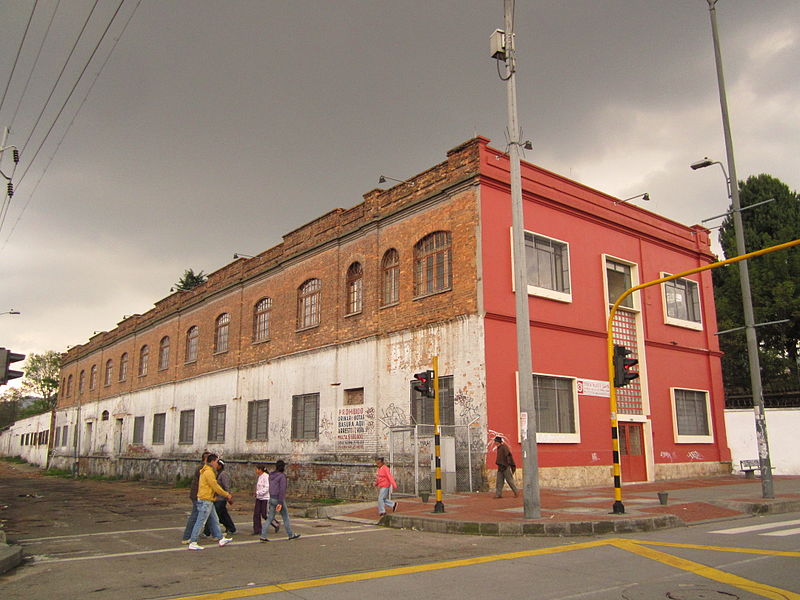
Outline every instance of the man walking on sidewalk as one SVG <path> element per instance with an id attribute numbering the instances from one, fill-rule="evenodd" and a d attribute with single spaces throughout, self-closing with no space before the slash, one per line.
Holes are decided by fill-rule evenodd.
<path id="1" fill-rule="evenodd" d="M 497 454 L 496 459 L 497 470 L 495 498 L 501 498 L 503 493 L 504 483 L 507 481 L 515 497 L 517 497 L 517 489 L 513 478 L 516 468 L 513 456 L 509 447 L 504 442 L 502 437 L 496 436 L 494 441 L 497 444 L 496 449 Z"/>

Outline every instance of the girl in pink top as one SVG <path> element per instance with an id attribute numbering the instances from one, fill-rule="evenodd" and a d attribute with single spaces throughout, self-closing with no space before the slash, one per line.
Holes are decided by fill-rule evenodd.
<path id="1" fill-rule="evenodd" d="M 386 504 L 390 507 L 394 513 L 398 507 L 398 502 L 389 499 L 390 491 L 397 488 L 397 484 L 390 471 L 389 467 L 385 464 L 384 459 L 381 457 L 376 459 L 376 467 L 378 468 L 374 485 L 379 488 L 378 501 L 377 500 L 379 515 L 382 516 L 386 513 Z"/>

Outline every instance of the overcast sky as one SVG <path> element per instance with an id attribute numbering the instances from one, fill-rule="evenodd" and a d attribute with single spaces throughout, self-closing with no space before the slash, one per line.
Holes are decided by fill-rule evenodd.
<path id="1" fill-rule="evenodd" d="M 503 26 L 503 0 L 141 0 L 125 0 L 68 102 L 64 103 L 117 8 L 119 0 L 100 0 L 45 111 L 45 102 L 95 1 L 60 0 L 40 0 L 14 67 L 34 0 L 0 1 L 0 86 L 5 90 L 0 125 L 12 128 L 8 143 L 22 147 L 22 159 L 13 177 L 17 188 L 0 234 L 0 312 L 16 308 L 22 315 L 0 315 L 0 345 L 22 353 L 63 350 L 115 325 L 126 315 L 145 312 L 166 295 L 186 268 L 211 272 L 231 261 L 234 252 L 255 254 L 281 242 L 282 235 L 336 207 L 351 207 L 376 186 L 379 173 L 403 180 L 445 159 L 445 151 L 477 134 L 489 137 L 496 148 L 505 149 L 506 90 L 489 55 L 489 33 Z M 534 146 L 525 159 L 621 199 L 647 190 L 653 200 L 639 205 L 689 226 L 726 210 L 728 202 L 722 172 L 716 167 L 694 172 L 687 165 L 705 156 L 724 161 L 725 154 L 707 0 L 518 0 L 516 10 L 519 123 Z M 766 171 L 800 190 L 800 3 L 796 0 L 719 0 L 717 9 L 739 179 Z M 2 172 L 11 174 L 10 152 L 3 153 Z"/>

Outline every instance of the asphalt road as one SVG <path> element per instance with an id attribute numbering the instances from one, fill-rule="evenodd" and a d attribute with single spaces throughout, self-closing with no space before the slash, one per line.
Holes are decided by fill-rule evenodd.
<path id="1" fill-rule="evenodd" d="M 303 537 L 288 542 L 283 531 L 269 543 L 260 543 L 250 535 L 250 499 L 243 492 L 233 515 L 240 529 L 234 542 L 223 548 L 210 544 L 202 552 L 191 552 L 179 543 L 187 511 L 186 491 L 132 482 L 75 481 L 41 476 L 35 469 L 0 462 L 0 513 L 10 540 L 23 545 L 27 563 L 0 577 L 0 596 L 3 600 L 45 598 L 51 600 L 82 598 L 99 599 L 213 598 L 336 599 L 386 596 L 408 598 L 453 598 L 620 599 L 725 600 L 765 598 L 800 600 L 800 514 L 743 519 L 621 537 L 579 538 L 514 538 L 457 536 L 387 529 L 365 524 L 295 518 L 291 525 Z"/>

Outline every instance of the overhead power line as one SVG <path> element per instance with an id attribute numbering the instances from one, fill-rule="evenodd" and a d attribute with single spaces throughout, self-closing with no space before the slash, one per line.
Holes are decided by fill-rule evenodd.
<path id="1" fill-rule="evenodd" d="M 23 37 L 17 52 L 11 71 L 3 93 L 2 99 L 0 99 L 0 111 L 2 111 L 2 107 L 4 103 L 9 87 L 14 75 L 23 46 L 24 46 L 31 23 L 38 4 L 38 0 L 36 0 L 28 20 Z"/>

